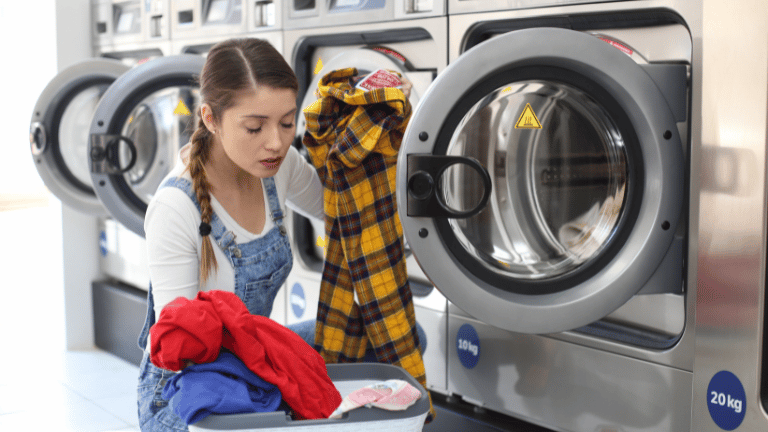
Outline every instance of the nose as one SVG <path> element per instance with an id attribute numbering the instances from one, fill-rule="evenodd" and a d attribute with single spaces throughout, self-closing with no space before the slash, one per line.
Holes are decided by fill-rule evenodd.
<path id="1" fill-rule="evenodd" d="M 280 131 L 280 126 L 278 125 L 269 128 L 269 133 L 267 137 L 266 136 L 265 148 L 272 151 L 278 151 L 282 148 L 282 143 Z"/>

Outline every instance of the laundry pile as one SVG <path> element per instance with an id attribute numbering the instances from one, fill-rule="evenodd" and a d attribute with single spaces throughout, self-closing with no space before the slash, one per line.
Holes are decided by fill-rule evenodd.
<path id="1" fill-rule="evenodd" d="M 168 380 L 161 395 L 166 399 L 174 412 L 188 424 L 193 424 L 212 414 L 230 414 L 264 412 L 273 412 L 280 409 L 282 401 L 281 393 L 275 385 L 265 381 L 246 367 L 240 359 L 228 351 L 223 351 L 214 362 L 191 365 Z"/>
<path id="2" fill-rule="evenodd" d="M 329 377 L 322 357 L 296 333 L 266 317 L 250 314 L 242 300 L 233 293 L 215 290 L 198 293 L 194 300 L 179 297 L 164 307 L 157 322 L 151 329 L 151 343 L 150 360 L 158 367 L 178 372 L 190 361 L 196 364 L 168 381 L 163 396 L 180 397 L 175 401 L 176 413 L 189 421 L 197 421 L 211 413 L 221 413 L 229 407 L 253 404 L 259 409 L 267 407 L 278 409 L 280 402 L 274 398 L 281 398 L 298 419 L 325 419 L 341 404 L 342 398 Z M 211 395 L 196 401 L 186 394 L 205 391 L 221 383 L 233 391 L 228 394 Z M 263 400 L 248 402 L 254 394 Z M 223 377 L 212 377 L 217 373 Z M 257 376 L 247 374 L 246 370 Z"/>
<path id="3" fill-rule="evenodd" d="M 377 361 L 397 365 L 409 372 L 421 385 L 426 387 L 426 374 L 420 350 L 414 310 L 405 261 L 403 234 L 395 199 L 395 176 L 398 153 L 411 113 L 411 105 L 402 90 L 391 87 L 363 89 L 355 87 L 358 72 L 354 67 L 330 72 L 321 79 L 317 90 L 318 100 L 303 110 L 307 123 L 303 142 L 324 185 L 324 210 L 326 218 L 326 253 L 319 298 L 315 346 L 327 363 L 362 362 L 369 341 L 375 352 Z M 436 414 L 430 409 L 430 420 Z"/>

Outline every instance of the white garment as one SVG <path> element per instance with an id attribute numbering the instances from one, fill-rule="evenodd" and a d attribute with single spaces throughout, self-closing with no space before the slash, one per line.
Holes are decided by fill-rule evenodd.
<path id="1" fill-rule="evenodd" d="M 147 243 L 150 278 L 152 285 L 156 320 L 163 307 L 179 296 L 193 299 L 199 290 L 206 291 L 214 289 L 234 292 L 234 269 L 220 248 L 213 242 L 213 248 L 219 271 L 211 273 L 204 286 L 199 287 L 199 258 L 201 254 L 202 238 L 198 232 L 202 217 L 193 202 L 184 191 L 175 187 L 166 187 L 157 191 L 149 203 L 145 219 L 145 230 Z M 281 207 L 285 214 L 285 202 L 289 202 L 290 207 L 306 217 L 323 219 L 323 187 L 315 170 L 298 152 L 295 148 L 291 147 L 274 178 Z M 227 229 L 233 231 L 236 243 L 246 243 L 266 234 L 274 225 L 270 215 L 266 188 L 264 188 L 265 224 L 261 233 L 255 234 L 248 231 L 235 222 L 212 194 L 211 199 L 212 208 Z M 191 181 L 190 173 L 185 170 L 190 146 L 186 145 L 180 150 L 176 165 L 166 178 L 181 177 Z"/>

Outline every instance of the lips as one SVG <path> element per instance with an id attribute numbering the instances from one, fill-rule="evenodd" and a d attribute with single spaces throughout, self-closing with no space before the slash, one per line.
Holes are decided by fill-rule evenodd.
<path id="1" fill-rule="evenodd" d="M 279 158 L 272 158 L 264 159 L 260 161 L 263 166 L 269 169 L 273 169 L 279 166 L 280 162 L 281 162 L 282 158 L 278 157 Z"/>

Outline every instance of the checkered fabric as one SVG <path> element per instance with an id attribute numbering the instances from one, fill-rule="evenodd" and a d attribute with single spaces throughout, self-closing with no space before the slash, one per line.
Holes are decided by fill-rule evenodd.
<path id="1" fill-rule="evenodd" d="M 327 363 L 360 362 L 364 356 L 368 340 L 374 349 L 378 361 L 401 366 L 410 373 L 426 388 L 426 375 L 415 325 L 415 315 L 405 262 L 402 228 L 397 211 L 395 197 L 395 180 L 397 155 L 411 112 L 411 105 L 400 89 L 383 88 L 366 91 L 354 88 L 352 81 L 357 72 L 353 67 L 331 72 L 323 77 L 318 87 L 319 99 L 303 110 L 308 124 L 303 141 L 324 184 L 324 199 L 326 239 L 326 254 L 318 308 L 315 346 Z"/>

